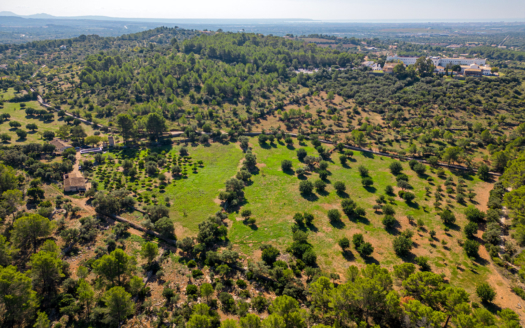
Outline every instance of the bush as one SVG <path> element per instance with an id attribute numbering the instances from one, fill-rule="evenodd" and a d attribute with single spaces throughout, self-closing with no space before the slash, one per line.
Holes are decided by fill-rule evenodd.
<path id="1" fill-rule="evenodd" d="M 313 220 L 314 220 L 314 218 L 313 214 L 305 212 L 304 215 L 304 219 L 307 225 L 308 224 L 312 224 Z"/>
<path id="2" fill-rule="evenodd" d="M 262 256 L 262 260 L 267 264 L 271 266 L 276 260 L 280 253 L 278 249 L 272 246 L 267 246 L 263 249 Z"/>
<path id="3" fill-rule="evenodd" d="M 478 224 L 474 222 L 469 222 L 464 228 L 464 232 L 466 237 L 470 239 L 474 238 L 473 237 L 477 232 L 478 228 Z"/>
<path id="4" fill-rule="evenodd" d="M 361 182 L 364 187 L 369 187 L 373 185 L 373 181 L 372 178 L 368 177 L 364 177 Z"/>
<path id="5" fill-rule="evenodd" d="M 426 170 L 426 166 L 424 164 L 418 163 L 413 167 L 413 169 L 418 175 L 422 175 L 425 174 Z"/>
<path id="6" fill-rule="evenodd" d="M 357 251 L 361 256 L 365 257 L 369 256 L 373 253 L 374 249 L 374 248 L 371 243 L 367 242 L 363 242 L 357 249 Z"/>
<path id="7" fill-rule="evenodd" d="M 456 219 L 455 215 L 449 210 L 447 209 L 440 213 L 440 217 L 445 224 L 451 224 L 455 223 Z"/>
<path id="8" fill-rule="evenodd" d="M 332 209 L 328 211 L 327 215 L 331 223 L 332 222 L 336 222 L 340 220 L 341 216 L 340 212 L 336 209 Z"/>
<path id="9" fill-rule="evenodd" d="M 324 170 L 320 170 L 318 171 L 319 177 L 323 180 L 325 180 L 328 176 L 329 175 L 328 171 Z"/>
<path id="10" fill-rule="evenodd" d="M 243 280 L 242 279 L 238 279 L 236 282 L 236 284 L 238 287 L 243 289 L 247 287 L 247 283 Z"/>
<path id="11" fill-rule="evenodd" d="M 369 171 L 368 170 L 365 166 L 361 165 L 358 166 L 358 171 L 362 178 L 363 177 L 367 177 L 369 175 Z"/>
<path id="12" fill-rule="evenodd" d="M 289 160 L 283 160 L 281 163 L 281 167 L 283 171 L 287 171 L 291 170 L 292 166 L 292 162 Z"/>
<path id="13" fill-rule="evenodd" d="M 194 260 L 190 260 L 189 262 L 188 260 L 187 266 L 190 268 L 196 267 L 197 265 L 197 264 Z"/>
<path id="14" fill-rule="evenodd" d="M 315 181 L 314 185 L 318 193 L 319 192 L 324 192 L 326 187 L 326 183 L 323 181 L 319 179 Z"/>
<path id="15" fill-rule="evenodd" d="M 473 240 L 467 239 L 464 243 L 463 247 L 468 257 L 477 257 L 478 255 L 479 247 L 479 243 Z"/>
<path id="16" fill-rule="evenodd" d="M 364 243 L 364 239 L 362 234 L 354 234 L 352 237 L 352 243 L 353 243 L 355 248 L 357 249 L 358 248 Z"/>
<path id="17" fill-rule="evenodd" d="M 305 149 L 304 148 L 300 148 L 296 151 L 298 159 L 301 161 L 303 161 L 303 160 L 307 155 L 307 153 Z"/>
<path id="18" fill-rule="evenodd" d="M 350 247 L 350 242 L 348 238 L 344 237 L 338 241 L 338 245 L 342 248 L 343 251 L 348 248 Z"/>
<path id="19" fill-rule="evenodd" d="M 395 215 L 396 213 L 393 207 L 393 206 L 387 204 L 382 207 L 382 212 L 386 215 Z"/>
<path id="20" fill-rule="evenodd" d="M 386 215 L 382 220 L 382 222 L 386 229 L 390 229 L 391 228 L 395 225 L 397 221 L 394 216 L 390 215 Z"/>
<path id="21" fill-rule="evenodd" d="M 294 218 L 293 216 L 293 220 L 299 225 L 302 225 L 304 222 L 304 218 L 302 213 L 295 213 Z"/>
<path id="22" fill-rule="evenodd" d="M 419 256 L 416 259 L 416 263 L 420 266 L 420 270 L 423 271 L 430 271 L 430 266 L 428 262 L 429 260 L 427 257 Z"/>
<path id="23" fill-rule="evenodd" d="M 409 192 L 404 192 L 403 196 L 402 197 L 407 203 L 411 203 L 415 198 L 415 195 L 413 193 Z"/>
<path id="24" fill-rule="evenodd" d="M 396 175 L 400 174 L 403 169 L 401 162 L 395 161 L 389 165 L 389 168 L 392 174 Z"/>
<path id="25" fill-rule="evenodd" d="M 334 187 L 335 189 L 338 193 L 342 193 L 345 192 L 346 188 L 346 186 L 344 182 L 338 181 L 334 183 Z"/>
<path id="26" fill-rule="evenodd" d="M 393 194 L 394 189 L 393 188 L 391 185 L 387 185 L 385 188 L 385 193 L 388 194 Z"/>
<path id="27" fill-rule="evenodd" d="M 313 190 L 314 187 L 311 181 L 307 180 L 302 180 L 299 185 L 299 189 L 300 193 L 307 195 L 311 194 Z"/>
<path id="28" fill-rule="evenodd" d="M 303 255 L 302 259 L 305 264 L 309 266 L 314 266 L 316 263 L 317 256 L 313 250 L 307 250 Z"/>
<path id="29" fill-rule="evenodd" d="M 243 218 L 247 218 L 251 216 L 252 213 L 250 209 L 244 209 L 243 211 L 242 209 L 241 215 Z"/>
<path id="30" fill-rule="evenodd" d="M 203 276 L 204 275 L 202 271 L 198 269 L 194 270 L 192 270 L 192 274 L 193 278 L 198 278 Z"/>
<path id="31" fill-rule="evenodd" d="M 197 286 L 192 284 L 188 284 L 186 288 L 186 295 L 196 295 L 198 291 L 198 287 Z"/>
<path id="32" fill-rule="evenodd" d="M 406 256 L 412 248 L 413 247 L 413 243 L 411 239 L 403 235 L 396 237 L 393 241 L 393 245 L 395 253 L 399 256 Z"/>
<path id="33" fill-rule="evenodd" d="M 481 211 L 475 207 L 471 205 L 465 209 L 464 213 L 466 217 L 469 221 L 475 222 L 479 222 L 485 218 L 485 213 Z"/>
<path id="34" fill-rule="evenodd" d="M 496 293 L 492 287 L 487 283 L 483 283 L 477 287 L 476 290 L 476 294 L 481 298 L 482 302 L 491 302 L 495 299 L 496 295 Z"/>
<path id="35" fill-rule="evenodd" d="M 344 155 L 340 155 L 339 158 L 341 165 L 345 166 L 343 165 L 345 165 L 347 161 L 347 157 Z"/>

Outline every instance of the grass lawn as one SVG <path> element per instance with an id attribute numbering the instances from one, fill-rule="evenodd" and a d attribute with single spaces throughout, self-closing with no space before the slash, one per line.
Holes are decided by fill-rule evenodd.
<path id="1" fill-rule="evenodd" d="M 236 175 L 240 161 L 245 156 L 238 145 L 231 143 L 227 145 L 216 143 L 205 145 L 187 146 L 192 162 L 203 160 L 203 167 L 199 167 L 197 173 L 193 173 L 188 165 L 188 174 L 186 178 L 173 178 L 163 191 L 158 188 L 158 180 L 147 176 L 143 170 L 139 170 L 139 177 L 130 185 L 138 189 L 137 193 L 142 198 L 143 202 L 139 202 L 136 206 L 140 207 L 151 204 L 154 194 L 160 204 L 164 204 L 164 197 L 170 197 L 170 216 L 177 227 L 177 231 L 187 235 L 196 235 L 198 228 L 198 224 L 221 209 L 214 201 L 218 196 L 220 190 L 225 188 L 225 182 Z M 169 154 L 178 156 L 181 145 L 171 147 L 158 147 L 150 151 L 160 153 L 165 150 L 166 157 Z M 116 159 L 133 158 L 136 164 L 140 158 L 147 156 L 145 149 L 130 157 L 126 157 L 126 152 L 112 154 Z M 174 164 L 168 163 L 161 172 L 169 176 L 167 168 Z M 140 222 L 141 218 L 135 213 L 130 218 Z M 119 165 L 115 163 L 111 172 L 115 172 Z M 103 180 L 94 172 L 95 180 L 99 181 Z M 99 189 L 105 189 L 104 183 L 100 182 Z M 145 187 L 138 181 L 145 181 Z M 91 156 L 85 158 L 90 160 Z"/>
<path id="2" fill-rule="evenodd" d="M 379 263 L 388 267 L 403 262 L 395 254 L 392 247 L 392 239 L 405 229 L 410 228 L 415 232 L 413 239 L 417 245 L 412 251 L 413 255 L 409 260 L 413 260 L 415 256 L 429 256 L 431 264 L 455 279 L 468 282 L 464 272 L 458 272 L 457 265 L 471 267 L 470 261 L 455 240 L 464 238 L 460 230 L 467 222 L 463 215 L 464 205 L 459 205 L 451 197 L 451 203 L 458 219 L 455 225 L 447 232 L 432 206 L 434 198 L 425 196 L 425 186 L 430 186 L 432 195 L 438 183 L 442 185 L 444 181 L 427 169 L 427 174 L 435 179 L 435 183 L 431 184 L 411 170 L 407 162 L 403 163 L 404 173 L 408 175 L 416 198 L 412 204 L 408 204 L 398 197 L 395 177 L 390 172 L 388 167 L 393 160 L 388 158 L 369 155 L 356 152 L 353 159 L 344 167 L 339 163 L 338 154 L 334 153 L 328 169 L 330 174 L 326 181 L 327 185 L 326 192 L 321 194 L 315 191 L 313 196 L 303 197 L 299 192 L 298 187 L 300 180 L 292 173 L 286 173 L 281 170 L 281 161 L 285 159 L 291 160 L 295 169 L 302 165 L 296 157 L 295 149 L 302 147 L 306 149 L 309 155 L 318 155 L 310 143 L 301 145 L 296 142 L 294 146 L 289 148 L 283 144 L 261 147 L 255 138 L 250 141 L 260 167 L 260 172 L 252 177 L 253 184 L 245 189 L 247 202 L 242 208 L 252 209 L 253 217 L 257 219 L 256 227 L 247 226 L 241 221 L 239 213 L 232 213 L 230 217 L 234 224 L 228 236 L 235 246 L 247 254 L 252 254 L 264 243 L 271 243 L 283 251 L 292 241 L 293 215 L 297 212 L 309 212 L 315 215 L 314 225 L 303 228 L 310 233 L 309 240 L 317 253 L 319 265 L 329 271 L 342 273 L 351 263 Z M 380 212 L 374 213 L 373 207 L 376 198 L 384 192 L 386 185 L 392 185 L 396 191 L 394 206 L 399 224 L 393 229 L 386 231 L 381 222 L 383 216 Z M 371 242 L 375 249 L 371 257 L 363 258 L 353 249 L 343 255 L 336 241 L 345 236 L 350 239 L 354 233 L 362 233 L 366 241 Z M 366 218 L 359 221 L 351 220 L 342 213 L 340 203 L 344 197 L 350 197 L 366 210 Z M 366 189 L 361 185 L 361 178 L 357 169 L 360 164 L 368 168 L 374 181 L 374 186 Z M 326 218 L 329 209 L 340 209 L 342 216 L 341 222 L 333 224 Z M 424 221 L 425 227 L 419 231 L 408 223 L 407 214 Z M 346 184 L 346 194 L 338 195 L 331 184 L 339 180 Z M 485 184 L 475 177 L 465 178 L 468 188 L 478 188 Z M 429 241 L 429 230 L 435 230 L 437 234 L 435 240 Z M 313 181 L 319 178 L 316 173 L 310 173 L 307 178 Z M 477 270 L 478 274 L 488 273 L 488 269 L 482 268 Z M 456 183 L 458 178 L 446 170 L 447 175 L 453 175 Z"/>
<path id="3" fill-rule="evenodd" d="M 0 124 L 0 134 L 6 133 L 12 136 L 11 144 L 22 144 L 35 142 L 39 143 L 43 141 L 41 135 L 44 131 L 51 131 L 56 132 L 62 125 L 66 124 L 63 120 L 59 118 L 56 112 L 53 112 L 55 119 L 52 121 L 44 121 L 37 116 L 30 116 L 26 115 L 25 110 L 20 108 L 20 103 L 13 103 L 5 102 L 0 110 L 0 113 L 7 113 L 10 115 L 10 119 Z M 14 129 L 9 126 L 9 121 L 16 121 L 23 125 L 19 128 L 28 132 L 26 139 L 19 139 Z M 26 107 L 31 107 L 35 109 L 45 109 L 36 101 L 25 102 Z M 87 135 L 93 135 L 93 130 L 91 126 L 83 123 L 81 123 Z M 32 132 L 25 127 L 28 123 L 33 123 L 38 126 L 38 130 Z M 2 93 L 6 99 L 5 93 L 3 93 Z"/>

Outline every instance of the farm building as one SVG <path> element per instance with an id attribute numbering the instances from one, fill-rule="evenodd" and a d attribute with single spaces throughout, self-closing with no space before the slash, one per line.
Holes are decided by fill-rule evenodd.
<path id="1" fill-rule="evenodd" d="M 68 144 L 64 141 L 58 138 L 56 138 L 51 141 L 50 140 L 50 144 L 55 146 L 56 147 L 55 151 L 59 153 L 62 153 L 65 149 L 72 148 L 72 146 Z"/>
<path id="2" fill-rule="evenodd" d="M 70 174 L 66 174 L 65 176 L 64 174 L 64 191 L 67 192 L 85 191 L 87 190 L 86 183 L 85 179 L 81 176 L 78 176 Z"/>

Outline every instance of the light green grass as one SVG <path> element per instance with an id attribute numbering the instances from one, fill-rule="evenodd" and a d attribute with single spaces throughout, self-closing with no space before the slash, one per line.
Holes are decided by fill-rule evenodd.
<path id="1" fill-rule="evenodd" d="M 12 137 L 10 144 L 22 144 L 35 142 L 39 143 L 43 142 L 42 137 L 43 132 L 48 131 L 57 132 L 61 125 L 67 124 L 63 120 L 59 118 L 56 112 L 53 112 L 55 119 L 52 121 L 44 121 L 37 116 L 27 116 L 24 109 L 20 107 L 20 103 L 15 103 L 5 102 L 2 109 L 0 107 L 0 113 L 7 113 L 10 115 L 10 119 L 0 124 L 0 134 L 7 133 Z M 14 129 L 9 126 L 9 121 L 16 121 L 23 125 L 19 128 L 28 132 L 26 139 L 19 139 Z M 35 109 L 46 109 L 35 101 L 25 102 L 26 108 L 31 107 Z M 87 135 L 93 135 L 93 130 L 91 125 L 81 123 Z M 34 123 L 38 126 L 38 130 L 32 132 L 26 128 L 26 124 Z M 6 93 L 2 93 L 5 97 Z"/>
<path id="2" fill-rule="evenodd" d="M 332 174 L 327 178 L 328 185 L 325 194 L 321 195 L 315 191 L 316 196 L 307 199 L 300 194 L 298 188 L 300 180 L 294 175 L 283 172 L 280 167 L 281 161 L 285 159 L 292 160 L 294 169 L 302 165 L 296 157 L 295 149 L 301 147 L 305 148 L 309 154 L 317 156 L 317 152 L 309 145 L 300 146 L 296 141 L 294 150 L 278 144 L 268 148 L 262 148 L 255 139 L 251 140 L 260 167 L 260 173 L 253 176 L 253 184 L 245 189 L 246 203 L 243 208 L 251 209 L 254 217 L 257 221 L 257 228 L 252 228 L 235 219 L 241 216 L 237 213 L 232 213 L 230 217 L 234 224 L 229 234 L 230 240 L 247 254 L 252 254 L 262 243 L 270 243 L 283 250 L 292 242 L 293 215 L 297 212 L 309 212 L 315 215 L 314 229 L 308 229 L 310 234 L 309 238 L 318 256 L 318 263 L 324 268 L 338 270 L 348 266 L 350 262 L 343 257 L 336 241 L 345 236 L 349 238 L 355 233 L 363 233 L 366 239 L 374 245 L 375 251 L 372 257 L 382 264 L 390 267 L 402 262 L 393 252 L 392 241 L 396 232 L 386 232 L 381 222 L 383 215 L 374 213 L 373 206 L 377 197 L 383 193 L 387 185 L 396 186 L 395 177 L 390 173 L 388 166 L 393 160 L 385 157 L 367 156 L 355 151 L 354 161 L 348 162 L 345 168 L 339 162 L 339 153 L 334 153 L 328 170 Z M 403 162 L 404 173 L 408 175 L 416 197 L 415 204 L 409 205 L 396 196 L 395 209 L 397 219 L 403 224 L 397 231 L 401 231 L 408 227 L 407 214 L 424 220 L 427 231 L 415 236 L 419 245 L 415 252 L 429 256 L 435 263 L 436 248 L 448 253 L 436 240 L 433 248 L 428 241 L 428 231 L 435 229 L 439 238 L 446 238 L 449 248 L 460 253 L 455 260 L 447 255 L 447 263 L 457 263 L 467 260 L 466 256 L 459 250 L 455 238 L 461 238 L 461 232 L 450 230 L 450 237 L 444 234 L 444 227 L 432 206 L 433 197 L 425 198 L 425 186 L 430 185 L 425 179 L 417 176 L 410 168 L 407 162 Z M 348 195 L 367 211 L 366 219 L 361 222 L 349 219 L 342 213 L 340 205 L 343 198 L 334 191 L 332 184 L 339 180 L 346 184 Z M 357 169 L 358 165 L 363 165 L 369 169 L 374 182 L 373 188 L 365 189 L 361 184 L 361 179 Z M 327 211 L 333 208 L 339 209 L 343 215 L 341 224 L 332 225 L 327 218 Z M 458 225 L 462 227 L 465 223 L 461 217 L 464 206 L 453 202 L 458 218 Z M 467 180 L 468 187 L 474 186 L 481 181 L 474 177 L 471 181 Z M 362 263 L 366 262 L 353 250 L 355 261 Z M 319 175 L 312 172 L 307 178 L 315 182 Z M 428 169 L 427 173 L 442 184 L 444 180 L 438 178 Z M 432 184 L 432 192 L 437 188 Z"/>

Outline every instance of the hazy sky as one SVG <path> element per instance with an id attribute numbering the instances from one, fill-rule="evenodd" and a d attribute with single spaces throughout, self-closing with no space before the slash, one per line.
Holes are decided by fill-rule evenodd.
<path id="1" fill-rule="evenodd" d="M 23 15 L 45 13 L 60 16 L 99 15 L 118 17 L 146 18 L 307 18 L 327 20 L 420 20 L 446 20 L 455 19 L 476 20 L 521 19 L 525 18 L 525 0 L 442 0 L 438 1 L 418 0 L 260 0 L 83 0 L 1 0 L 0 11 L 10 11 Z"/>

